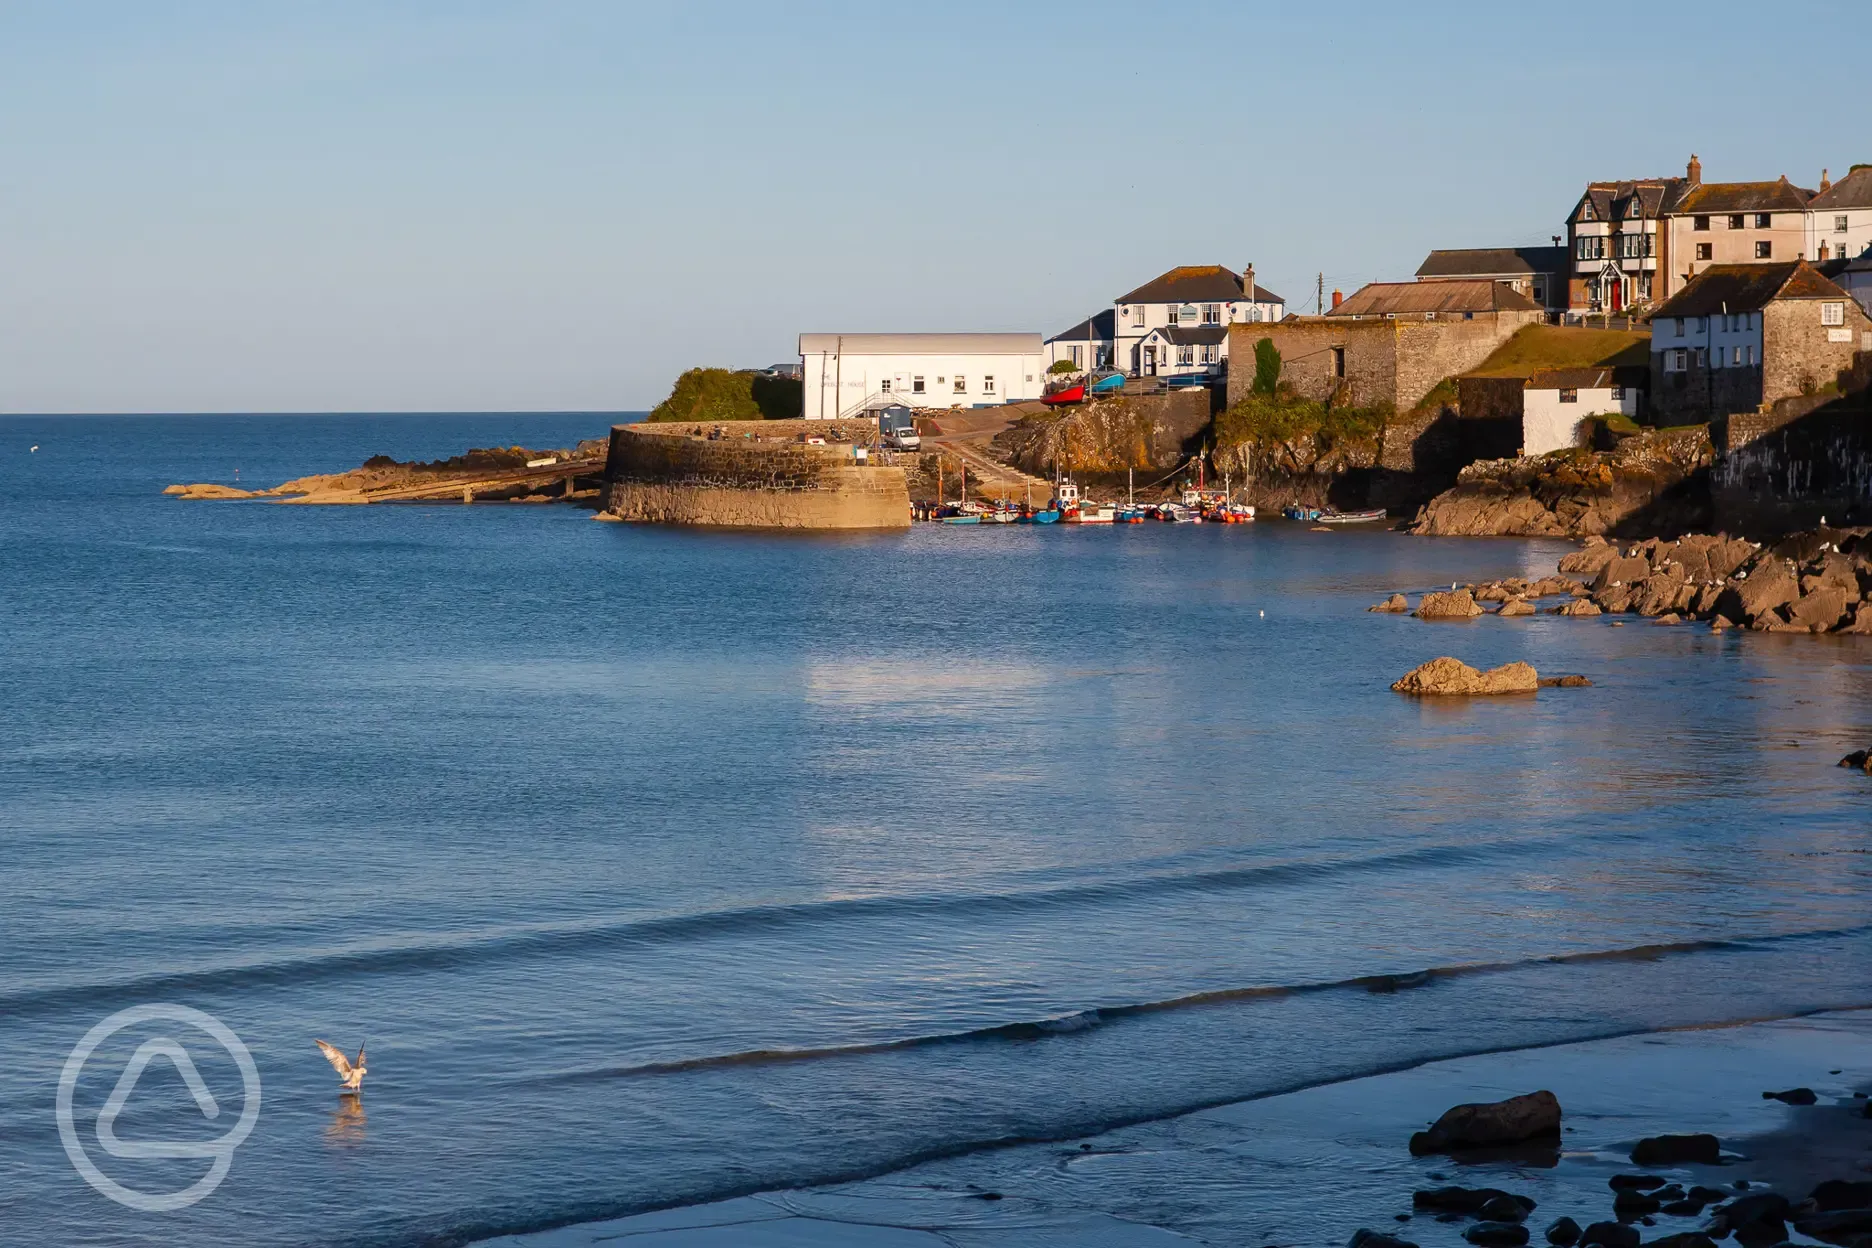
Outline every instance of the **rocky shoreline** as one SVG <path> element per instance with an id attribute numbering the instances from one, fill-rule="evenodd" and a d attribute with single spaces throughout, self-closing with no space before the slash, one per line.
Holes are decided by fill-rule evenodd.
<path id="1" fill-rule="evenodd" d="M 170 484 L 162 493 L 187 501 L 225 501 L 254 500 L 317 505 L 360 504 L 409 496 L 429 501 L 583 502 L 595 507 L 599 491 L 590 486 L 569 490 L 563 487 L 568 476 L 590 476 L 593 462 L 601 467 L 606 445 L 604 439 L 590 439 L 573 448 L 537 449 L 518 446 L 470 449 L 467 453 L 433 461 L 398 461 L 386 455 L 375 455 L 356 468 L 336 473 L 306 475 L 273 487 L 250 490 L 222 483 Z"/>

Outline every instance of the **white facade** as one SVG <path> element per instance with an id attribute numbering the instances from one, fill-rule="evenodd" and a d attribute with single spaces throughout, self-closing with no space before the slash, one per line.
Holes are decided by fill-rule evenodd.
<path id="1" fill-rule="evenodd" d="M 1135 376 L 1153 376 L 1200 370 L 1179 369 L 1173 364 L 1178 354 L 1162 334 L 1152 338 L 1154 330 L 1221 330 L 1217 364 L 1226 359 L 1227 343 L 1226 327 L 1233 323 L 1278 321 L 1285 316 L 1284 300 L 1255 283 L 1252 265 L 1241 275 L 1217 265 L 1176 268 L 1114 301 L 1113 367 Z"/>
<path id="2" fill-rule="evenodd" d="M 1108 309 L 1047 340 L 1044 345 L 1045 363 L 1049 370 L 1056 362 L 1067 361 L 1075 372 L 1088 372 L 1111 367 L 1113 357 L 1112 326 L 1113 312 Z"/>
<path id="3" fill-rule="evenodd" d="M 1606 386 L 1588 388 L 1536 387 L 1530 384 L 1523 393 L 1523 456 L 1533 456 L 1581 445 L 1583 424 L 1590 416 L 1612 414 L 1637 415 L 1642 394 L 1638 388 Z"/>
<path id="4" fill-rule="evenodd" d="M 799 340 L 803 376 L 804 416 L 809 419 L 831 419 L 862 414 L 866 409 L 894 402 L 918 409 L 988 406 L 1041 398 L 1044 366 L 1040 333 L 835 334 L 806 333 Z"/>
<path id="5" fill-rule="evenodd" d="M 1864 308 L 1868 315 L 1872 315 L 1872 254 L 1855 260 L 1848 268 L 1835 279 L 1837 284 L 1849 293 Z"/>
<path id="6" fill-rule="evenodd" d="M 1692 365 L 1719 368 L 1760 366 L 1762 362 L 1763 326 L 1760 311 L 1695 317 L 1656 317 L 1652 323 L 1651 351 L 1663 354 L 1662 372 L 1682 372 Z"/>
<path id="7" fill-rule="evenodd" d="M 1837 183 L 1829 184 L 1809 202 L 1806 217 L 1807 234 L 1805 256 L 1815 262 L 1844 258 L 1852 261 L 1872 252 L 1872 167 L 1863 165 L 1853 169 Z"/>

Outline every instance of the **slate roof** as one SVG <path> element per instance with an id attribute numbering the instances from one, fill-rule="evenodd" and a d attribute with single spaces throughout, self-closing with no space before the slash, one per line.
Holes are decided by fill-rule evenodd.
<path id="1" fill-rule="evenodd" d="M 1652 319 L 1758 311 L 1771 302 L 1784 299 L 1848 299 L 1849 295 L 1803 260 L 1769 264 L 1715 264 L 1698 273 L 1684 289 L 1654 310 Z"/>
<path id="2" fill-rule="evenodd" d="M 1592 208 L 1591 221 L 1608 221 L 1630 219 L 1632 202 L 1638 203 L 1638 216 L 1654 218 L 1670 211 L 1689 185 L 1682 177 L 1589 183 L 1571 219 L 1577 221 L 1583 219 L 1582 212 L 1589 202 Z"/>
<path id="3" fill-rule="evenodd" d="M 1783 178 L 1772 182 L 1703 183 L 1686 191 L 1672 211 L 1679 215 L 1694 215 L 1778 211 L 1803 211 L 1814 192 L 1795 187 Z"/>
<path id="4" fill-rule="evenodd" d="M 1441 314 L 1507 311 L 1541 311 L 1540 306 L 1504 283 L 1487 279 L 1369 283 L 1326 313 L 1328 317 L 1419 315 L 1432 312 Z"/>
<path id="5" fill-rule="evenodd" d="M 1106 309 L 1045 341 L 1049 342 L 1086 342 L 1090 341 L 1111 342 L 1114 337 L 1115 313 L 1114 309 Z"/>
<path id="6" fill-rule="evenodd" d="M 1872 207 L 1872 165 L 1867 165 L 1853 170 L 1829 188 L 1812 198 L 1807 206 L 1817 210 L 1845 208 L 1863 208 Z"/>
<path id="7" fill-rule="evenodd" d="M 1175 268 L 1113 301 L 1117 304 L 1150 303 L 1188 303 L 1244 301 L 1243 276 L 1221 265 L 1200 265 Z M 1285 304 L 1284 298 L 1268 290 L 1257 282 L 1254 289 L 1254 301 Z"/>
<path id="8" fill-rule="evenodd" d="M 1165 326 L 1151 331 L 1160 335 L 1168 342 L 1174 345 L 1218 345 L 1227 339 L 1228 333 L 1227 326 Z"/>
<path id="9" fill-rule="evenodd" d="M 1419 278 L 1546 274 L 1565 271 L 1569 254 L 1565 247 L 1535 246 L 1433 250 L 1415 273 Z"/>

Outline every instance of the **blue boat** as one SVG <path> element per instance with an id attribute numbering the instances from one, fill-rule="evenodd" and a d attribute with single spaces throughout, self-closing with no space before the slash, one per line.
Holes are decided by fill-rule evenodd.
<path id="1" fill-rule="evenodd" d="M 1024 523 L 1049 524 L 1057 523 L 1061 517 L 1061 513 L 1056 509 L 1047 509 L 1034 512 L 1030 515 L 1024 518 Z"/>
<path id="2" fill-rule="evenodd" d="M 973 525 L 981 523 L 982 519 L 980 514 L 968 513 L 942 517 L 941 522 L 945 524 L 958 525 Z"/>
<path id="3" fill-rule="evenodd" d="M 1090 384 L 1088 391 L 1093 394 L 1108 394 L 1122 390 L 1126 377 L 1120 373 L 1115 373 L 1110 376 L 1098 380 Z"/>

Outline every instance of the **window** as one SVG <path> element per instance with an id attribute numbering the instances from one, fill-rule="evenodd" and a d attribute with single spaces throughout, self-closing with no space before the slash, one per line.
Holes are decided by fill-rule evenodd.
<path id="1" fill-rule="evenodd" d="M 1605 237 L 1596 235 L 1579 236 L 1576 242 L 1576 254 L 1578 259 L 1599 259 L 1604 257 L 1604 251 Z"/>
<path id="2" fill-rule="evenodd" d="M 1700 261 L 1708 261 L 1712 259 L 1713 245 L 1709 243 L 1699 243 L 1695 245 L 1695 251 L 1696 259 Z"/>
<path id="3" fill-rule="evenodd" d="M 1345 347 L 1332 347 L 1332 355 L 1333 375 L 1335 379 L 1345 379 L 1346 372 Z"/>
<path id="4" fill-rule="evenodd" d="M 1637 297 L 1641 300 L 1650 300 L 1653 292 L 1652 277 L 1651 273 L 1642 273 L 1638 276 L 1637 289 Z M 1647 242 L 1651 241 L 1647 237 Z"/>
<path id="5" fill-rule="evenodd" d="M 1754 253 L 1756 259 L 1769 259 L 1772 255 L 1772 242 L 1765 240 L 1755 242 Z"/>
<path id="6" fill-rule="evenodd" d="M 1744 365 L 1745 361 L 1745 348 L 1741 346 L 1737 346 L 1733 348 L 1732 362 L 1732 366 L 1740 367 Z"/>
<path id="7" fill-rule="evenodd" d="M 1220 324 L 1220 304 L 1205 304 L 1202 308 L 1201 320 L 1204 325 L 1215 325 Z"/>
<path id="8" fill-rule="evenodd" d="M 1136 305 L 1131 308 L 1132 323 L 1136 327 L 1143 327 L 1145 323 L 1146 310 L 1144 306 L 1140 305 Z"/>
<path id="9" fill-rule="evenodd" d="M 912 393 L 917 394 L 922 394 L 926 392 L 925 378 L 921 375 L 913 376 L 912 383 Z"/>
<path id="10" fill-rule="evenodd" d="M 985 395 L 992 395 L 996 393 L 996 387 L 995 378 L 991 375 L 983 375 L 982 392 Z"/>
<path id="11" fill-rule="evenodd" d="M 1707 231 L 1711 229 L 1710 221 L 1710 217 L 1706 215 L 1700 215 L 1693 218 L 1693 229 L 1697 231 Z"/>
<path id="12" fill-rule="evenodd" d="M 1844 326 L 1844 306 L 1843 302 L 1834 301 L 1821 303 L 1821 322 L 1823 326 L 1833 327 Z"/>
<path id="13" fill-rule="evenodd" d="M 1679 317 L 1675 319 L 1675 336 L 1680 337 L 1684 336 L 1686 332 L 1686 322 L 1685 318 Z"/>
<path id="14" fill-rule="evenodd" d="M 1578 393 L 1576 388 L 1566 387 L 1559 390 L 1558 394 L 1560 403 L 1578 403 Z"/>
<path id="15" fill-rule="evenodd" d="M 1699 367 L 1707 367 L 1707 349 L 1699 347 L 1694 350 L 1694 364 Z"/>
<path id="16" fill-rule="evenodd" d="M 952 392 L 956 394 L 963 394 L 967 393 L 966 377 L 958 374 L 953 378 L 953 387 Z"/>
<path id="17" fill-rule="evenodd" d="M 1547 303 L 1546 294 L 1546 286 L 1545 279 L 1537 277 L 1532 282 L 1532 299 L 1537 303 L 1543 304 Z"/>
<path id="18" fill-rule="evenodd" d="M 891 381 L 888 377 L 880 381 L 880 393 L 891 393 Z"/>
<path id="19" fill-rule="evenodd" d="M 1688 354 L 1684 349 L 1674 349 L 1665 352 L 1665 372 L 1680 373 L 1686 371 Z"/>
<path id="20" fill-rule="evenodd" d="M 1772 214 L 1764 213 L 1759 213 L 1754 216 L 1755 228 L 1764 229 L 1771 228 L 1772 222 Z"/>
<path id="21" fill-rule="evenodd" d="M 1622 402 L 1624 398 L 1624 388 L 1621 386 L 1613 386 L 1610 390 L 1610 397 L 1612 401 L 1618 402 Z"/>
<path id="22" fill-rule="evenodd" d="M 1082 362 L 1081 347 L 1074 345 L 1069 348 L 1070 359 L 1075 368 L 1082 367 Z"/>
<path id="23" fill-rule="evenodd" d="M 1178 348 L 1177 363 L 1181 366 L 1194 365 L 1194 346 L 1185 345 Z"/>
<path id="24" fill-rule="evenodd" d="M 1213 364 L 1217 362 L 1217 348 L 1213 345 L 1204 345 L 1201 350 L 1201 362 L 1205 364 Z"/>
<path id="25" fill-rule="evenodd" d="M 1833 228 L 1835 233 L 1847 233 L 1849 228 L 1849 221 L 1847 215 L 1836 215 L 1834 218 L 1834 224 Z"/>
<path id="26" fill-rule="evenodd" d="M 1728 219 L 1728 225 L 1731 230 L 1740 230 L 1745 228 L 1745 214 L 1731 214 Z"/>

